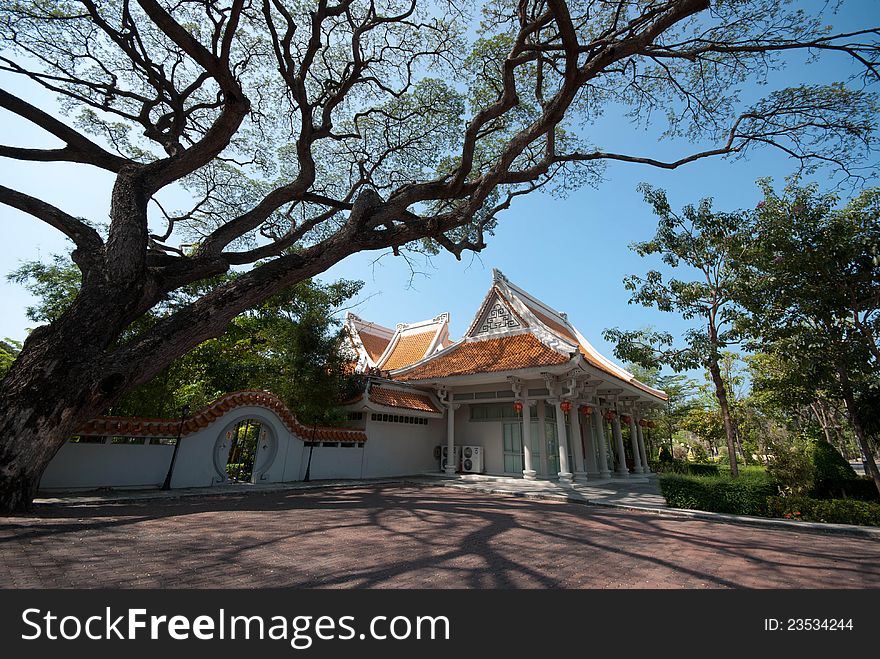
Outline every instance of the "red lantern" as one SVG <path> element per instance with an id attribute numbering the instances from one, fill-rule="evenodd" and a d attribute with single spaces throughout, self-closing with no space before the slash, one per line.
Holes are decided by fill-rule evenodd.
<path id="1" fill-rule="evenodd" d="M 605 420 L 609 422 L 612 422 L 617 416 L 616 412 L 612 410 L 608 410 L 605 415 Z"/>
<path id="2" fill-rule="evenodd" d="M 563 400 L 560 404 L 560 408 L 564 413 L 568 413 L 572 409 L 572 405 L 571 401 L 567 400 Z"/>
<path id="3" fill-rule="evenodd" d="M 621 415 L 621 422 L 627 425 L 631 423 L 631 416 L 627 415 L 623 414 L 625 415 Z"/>
<path id="4" fill-rule="evenodd" d="M 523 403 L 520 401 L 515 401 L 513 405 L 514 411 L 518 414 L 522 413 L 523 409 Z"/>
<path id="5" fill-rule="evenodd" d="M 590 406 L 586 405 L 582 405 L 580 408 L 581 414 L 586 417 L 590 417 L 593 413 L 593 408 Z"/>
<path id="6" fill-rule="evenodd" d="M 644 419 L 640 419 L 638 422 L 638 425 L 643 428 L 648 426 L 648 421 Z"/>

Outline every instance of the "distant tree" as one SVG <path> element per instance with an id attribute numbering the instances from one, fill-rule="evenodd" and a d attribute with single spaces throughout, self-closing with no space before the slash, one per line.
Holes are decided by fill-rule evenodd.
<path id="1" fill-rule="evenodd" d="M 226 392 L 244 389 L 264 389 L 277 394 L 304 423 L 331 423 L 339 420 L 337 405 L 351 375 L 349 365 L 351 358 L 336 311 L 361 289 L 362 283 L 342 280 L 327 285 L 305 280 L 283 290 L 258 306 L 237 316 L 220 336 L 204 342 L 173 362 L 155 377 L 136 388 L 104 412 L 120 415 L 176 417 L 183 405 L 197 410 Z M 23 285 L 38 298 L 35 306 L 28 309 L 29 319 L 42 323 L 61 313 L 71 304 L 78 290 L 78 268 L 62 255 L 54 255 L 49 264 L 30 260 L 15 270 L 8 278 Z M 132 334 L 146 329 L 198 294 L 200 289 L 193 287 L 181 291 L 129 329 Z"/>
<path id="2" fill-rule="evenodd" d="M 21 343 L 12 339 L 7 338 L 5 341 L 0 341 L 0 379 L 8 371 L 21 349 Z"/>
<path id="3" fill-rule="evenodd" d="M 657 254 L 669 268 L 696 273 L 696 277 L 687 280 L 672 278 L 665 281 L 661 272 L 652 269 L 645 276 L 631 275 L 624 280 L 625 287 L 633 293 L 629 301 L 680 315 L 683 319 L 695 321 L 696 326 L 683 335 L 683 345 L 679 345 L 670 333 L 651 330 L 623 330 L 615 327 L 604 332 L 605 338 L 615 344 L 615 353 L 619 358 L 650 366 L 667 365 L 677 371 L 703 367 L 709 372 L 724 425 L 732 477 L 739 476 L 736 461 L 736 432 L 722 370 L 722 351 L 736 341 L 733 324 L 735 303 L 732 298 L 736 275 L 730 267 L 731 257 L 743 232 L 747 232 L 748 214 L 713 212 L 710 199 L 704 199 L 697 206 L 687 205 L 680 214 L 672 210 L 664 191 L 643 184 L 641 191 L 659 219 L 656 234 L 651 240 L 634 244 L 630 247 L 642 257 Z"/>
<path id="4" fill-rule="evenodd" d="M 746 358 L 751 386 L 750 403 L 764 415 L 790 428 L 797 433 L 803 432 L 808 425 L 817 424 L 826 440 L 844 453 L 850 454 L 854 447 L 849 436 L 843 432 L 843 426 L 849 426 L 843 411 L 844 405 L 838 394 L 828 389 L 825 385 L 827 378 L 815 370 L 822 365 L 818 362 L 787 358 L 783 355 L 770 353 L 757 353 Z"/>
<path id="5" fill-rule="evenodd" d="M 713 451 L 717 451 L 718 447 L 725 445 L 725 431 L 721 417 L 716 406 L 714 408 L 707 406 L 693 406 L 682 420 L 680 425 L 681 429 L 687 431 L 708 444 Z"/>
<path id="6" fill-rule="evenodd" d="M 61 254 L 53 254 L 48 263 L 37 260 L 31 260 L 24 263 L 7 275 L 7 280 L 24 286 L 27 291 L 37 298 L 36 306 L 26 307 L 26 315 L 28 319 L 37 323 L 50 323 L 58 319 L 72 303 L 79 290 L 82 276 L 78 267 L 68 256 Z"/>
<path id="7" fill-rule="evenodd" d="M 668 451 L 672 451 L 675 433 L 682 428 L 683 421 L 696 404 L 693 397 L 697 389 L 697 383 L 687 376 L 680 374 L 658 376 L 655 385 L 666 393 L 667 399 L 660 410 L 655 416 L 656 422 L 668 443 Z"/>
<path id="8" fill-rule="evenodd" d="M 880 248 L 880 189 L 865 190 L 841 208 L 837 195 L 820 193 L 816 185 L 803 185 L 793 179 L 779 195 L 768 180 L 762 183 L 765 197 L 756 211 L 755 237 L 736 261 L 743 284 L 737 298 L 748 312 L 741 322 L 756 349 L 780 355 L 790 364 L 798 364 L 816 388 L 832 390 L 845 404 L 846 412 L 870 473 L 880 493 L 880 477 L 857 396 L 875 383 L 880 365 Z"/>

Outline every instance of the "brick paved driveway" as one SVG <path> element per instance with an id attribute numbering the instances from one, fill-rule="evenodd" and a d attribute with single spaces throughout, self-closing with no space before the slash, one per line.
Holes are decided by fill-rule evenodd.
<path id="1" fill-rule="evenodd" d="M 334 489 L 83 506 L 44 506 L 28 517 L 0 518 L 0 587 L 426 587 L 703 588 L 726 587 L 880 587 L 880 543 L 873 539 L 772 530 L 587 506 L 541 501 L 431 487 L 380 485 Z"/>

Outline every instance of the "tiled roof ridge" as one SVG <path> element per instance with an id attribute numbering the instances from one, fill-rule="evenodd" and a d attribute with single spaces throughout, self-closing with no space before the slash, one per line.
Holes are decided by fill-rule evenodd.
<path id="1" fill-rule="evenodd" d="M 432 320 L 409 324 L 400 324 L 382 354 L 376 361 L 377 367 L 383 371 L 397 370 L 422 360 L 433 351 L 441 337 L 444 328 L 448 323 L 449 315 L 445 312 Z M 408 365 L 388 367 L 402 341 L 410 341 L 414 338 L 430 334 L 431 338 L 426 344 L 420 356 Z"/>
<path id="2" fill-rule="evenodd" d="M 499 272 L 493 287 L 499 286 L 499 278 L 502 287 L 507 289 L 511 294 L 537 321 L 540 327 L 576 346 L 585 361 L 606 374 L 652 395 L 666 399 L 666 393 L 642 383 L 631 373 L 605 356 L 588 341 L 583 336 L 569 320 L 566 314 L 551 307 L 531 294 L 511 282 Z M 536 332 L 537 336 L 543 332 Z"/>
<path id="3" fill-rule="evenodd" d="M 376 330 L 381 334 L 386 334 L 390 336 L 394 334 L 395 329 L 387 327 L 375 322 L 365 320 L 350 311 L 346 313 L 346 320 L 352 324 L 357 326 L 356 331 L 366 331 L 375 335 L 376 335 L 376 332 L 370 332 L 370 330 Z"/>
<path id="4" fill-rule="evenodd" d="M 313 429 L 299 422 L 293 414 L 279 398 L 269 392 L 257 390 L 242 390 L 225 394 L 213 402 L 183 420 L 168 419 L 135 417 L 103 416 L 94 418 L 82 426 L 78 433 L 83 435 L 112 434 L 152 437 L 176 437 L 179 430 L 183 437 L 205 428 L 213 422 L 235 408 L 247 406 L 263 407 L 274 412 L 291 432 L 304 441 L 311 439 Z M 368 438 L 363 431 L 342 428 L 316 427 L 314 437 L 315 441 L 340 441 L 363 442 Z"/>
<path id="5" fill-rule="evenodd" d="M 368 397 L 371 402 L 381 406 L 440 414 L 441 412 L 430 394 L 399 383 L 384 382 L 370 384 Z"/>

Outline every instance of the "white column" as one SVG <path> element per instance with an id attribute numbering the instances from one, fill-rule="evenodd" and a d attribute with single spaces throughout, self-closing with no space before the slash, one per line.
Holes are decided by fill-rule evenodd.
<path id="1" fill-rule="evenodd" d="M 600 478 L 605 479 L 610 478 L 611 474 L 608 468 L 608 464 L 607 443 L 604 431 L 604 422 L 602 416 L 602 410 L 599 408 L 594 408 L 593 418 L 597 441 L 599 462 L 598 469 Z"/>
<path id="2" fill-rule="evenodd" d="M 559 459 L 559 467 L 558 478 L 561 483 L 571 483 L 573 475 L 569 469 L 567 443 L 567 435 L 565 425 L 564 413 L 561 408 L 561 400 L 556 400 L 554 405 L 556 418 Z"/>
<path id="3" fill-rule="evenodd" d="M 599 471 L 596 456 L 596 443 L 594 431 L 594 423 L 588 421 L 583 429 L 585 442 L 585 470 L 590 478 L 595 478 L 599 476 Z M 596 415 L 596 409 L 591 407 L 593 411 L 592 416 L 586 418 L 591 421 Z"/>
<path id="4" fill-rule="evenodd" d="M 639 474 L 644 473 L 638 440 L 638 428 L 635 415 L 630 415 L 630 422 L 631 448 L 632 449 L 634 460 L 634 473 Z"/>
<path id="5" fill-rule="evenodd" d="M 521 398 L 523 404 L 521 437 L 522 441 L 524 461 L 523 478 L 529 480 L 534 480 L 536 477 L 536 472 L 533 467 L 532 460 L 530 431 L 531 427 L 531 417 L 529 401 L 526 395 Z"/>
<path id="6" fill-rule="evenodd" d="M 642 463 L 644 473 L 648 474 L 651 473 L 645 446 L 643 432 L 642 427 L 639 425 L 637 428 L 638 441 Z"/>
<path id="7" fill-rule="evenodd" d="M 546 477 L 550 475 L 549 469 L 547 443 L 546 426 L 546 401 L 540 398 L 536 403 L 536 409 L 538 425 L 538 443 L 541 448 L 540 453 L 540 458 L 542 474 Z"/>
<path id="8" fill-rule="evenodd" d="M 629 474 L 625 461 L 625 453 L 620 424 L 619 415 L 615 415 L 612 424 L 612 431 L 614 439 L 615 451 L 617 459 L 617 463 L 616 472 L 619 477 L 623 478 L 627 478 Z"/>
<path id="9" fill-rule="evenodd" d="M 448 457 L 447 464 L 444 472 L 448 475 L 455 475 L 457 466 L 455 460 L 454 441 L 455 430 L 454 426 L 455 422 L 455 406 L 452 402 L 452 392 L 448 393 L 449 400 L 447 407 L 447 437 Z"/>
<path id="10" fill-rule="evenodd" d="M 586 481 L 587 477 L 587 473 L 585 465 L 582 433 L 582 429 L 580 423 L 580 413 L 579 406 L 575 405 L 570 413 L 572 434 L 571 441 L 572 442 L 573 458 L 575 462 L 574 469 L 574 480 L 579 481 Z"/>

